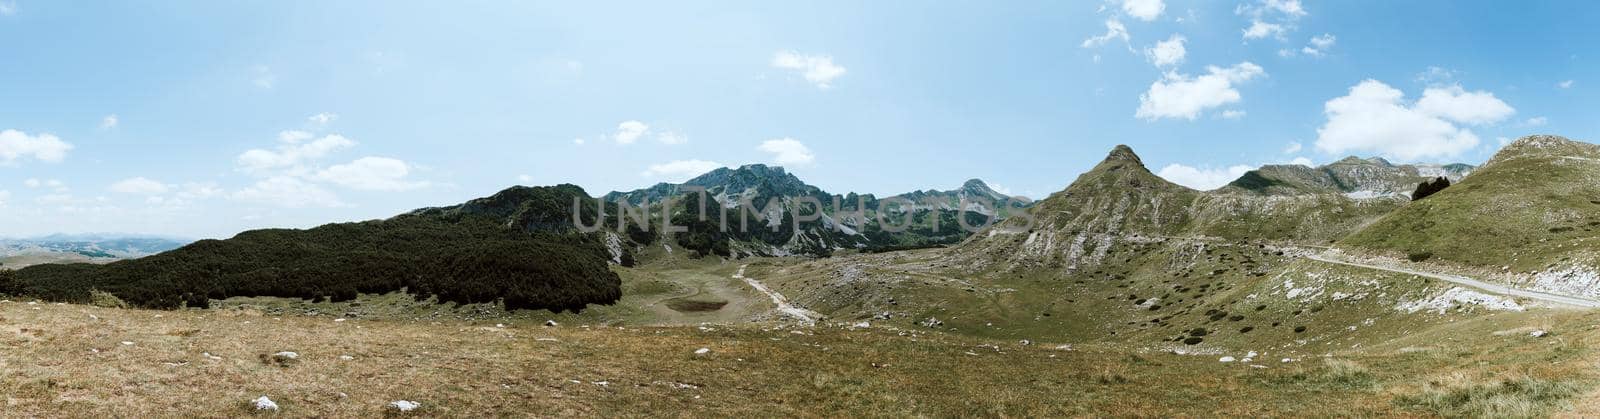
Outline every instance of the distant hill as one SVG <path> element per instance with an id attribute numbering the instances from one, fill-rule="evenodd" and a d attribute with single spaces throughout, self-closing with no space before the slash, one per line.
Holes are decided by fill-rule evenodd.
<path id="1" fill-rule="evenodd" d="M 46 253 L 53 252 L 77 254 L 92 258 L 130 258 L 146 256 L 174 249 L 190 242 L 189 240 L 163 237 L 111 234 L 55 234 L 32 238 L 0 238 L 0 257 L 31 253 Z"/>
<path id="2" fill-rule="evenodd" d="M 753 164 L 734 168 L 720 168 L 679 184 L 661 183 L 647 188 L 626 192 L 613 192 L 604 196 L 605 202 L 624 202 L 632 206 L 651 204 L 652 214 L 658 213 L 661 202 L 674 197 L 674 225 L 687 225 L 690 232 L 677 235 L 673 243 L 702 255 L 741 256 L 784 256 L 791 255 L 824 256 L 838 250 L 876 251 L 931 246 L 957 243 L 971 234 L 958 224 L 962 199 L 968 199 L 967 224 L 977 226 L 1008 217 L 1009 213 L 1028 204 L 1019 200 L 1011 209 L 999 208 L 1009 197 L 995 191 L 979 179 L 968 180 L 958 189 L 943 191 L 933 190 L 919 191 L 883 198 L 868 194 L 847 193 L 837 196 L 805 182 L 781 167 Z M 821 220 L 801 225 L 799 232 L 794 229 L 792 213 L 804 199 L 814 199 L 823 206 Z M 747 202 L 768 217 L 765 223 L 752 228 L 739 228 L 742 202 Z M 707 205 L 706 216 L 711 222 L 701 222 L 697 194 L 691 192 L 692 187 L 704 188 L 706 197 L 717 205 Z M 880 210 L 891 211 L 882 217 L 899 227 L 909 211 L 912 222 L 904 231 L 883 226 L 878 222 Z M 726 211 L 732 231 L 721 231 L 720 218 Z M 763 208 L 770 200 L 775 200 L 777 208 Z M 801 214 L 811 214 L 810 207 L 802 207 Z"/>
<path id="3" fill-rule="evenodd" d="M 1442 176 L 1456 183 L 1473 171 L 1473 166 L 1465 164 L 1434 165 L 1430 164 L 1396 165 L 1377 157 L 1364 159 L 1352 156 L 1316 168 L 1299 165 L 1268 165 L 1249 172 L 1219 190 L 1221 192 L 1249 193 L 1271 195 L 1293 195 L 1335 193 L 1345 194 L 1353 198 L 1369 198 L 1391 196 L 1409 196 L 1419 183 Z"/>
<path id="4" fill-rule="evenodd" d="M 1538 135 L 1521 138 L 1503 148 L 1473 174 L 1426 199 L 1408 204 L 1340 242 L 1346 246 L 1432 258 L 1461 264 L 1499 268 L 1510 271 L 1550 273 L 1600 265 L 1600 197 L 1600 146 L 1555 136 Z M 1577 276 L 1595 276 L 1592 271 Z"/>
<path id="5" fill-rule="evenodd" d="M 1100 164 L 1080 176 L 1065 189 L 1035 203 L 1033 225 L 1022 219 L 1009 219 L 963 242 L 959 253 L 979 267 L 998 262 L 1016 268 L 1058 268 L 1070 273 L 1090 269 L 1113 260 L 1116 248 L 1169 237 L 1200 237 L 1228 240 L 1262 240 L 1304 244 L 1327 244 L 1356 230 L 1407 202 L 1408 198 L 1389 196 L 1358 200 L 1340 192 L 1282 194 L 1240 193 L 1234 190 L 1198 191 L 1174 184 L 1150 172 L 1130 147 L 1117 145 Z"/>
<path id="6" fill-rule="evenodd" d="M 152 256 L 104 264 L 39 265 L 0 274 L 0 293 L 26 295 L 60 301 L 88 302 L 95 290 L 108 293 L 134 305 L 153 308 L 205 307 L 209 300 L 240 296 L 268 296 L 313 299 L 348 300 L 360 293 L 384 293 L 405 289 L 421 298 L 436 297 L 441 301 L 462 303 L 503 302 L 508 309 L 579 309 L 591 303 L 608 304 L 620 298 L 620 278 L 607 267 L 615 255 L 604 242 L 607 234 L 573 232 L 571 202 L 585 203 L 579 219 L 594 222 L 600 210 L 581 188 L 571 185 L 548 187 L 515 187 L 486 198 L 451 207 L 422 209 L 385 220 L 330 224 L 306 230 L 274 229 L 248 231 L 226 240 L 204 240 Z"/>

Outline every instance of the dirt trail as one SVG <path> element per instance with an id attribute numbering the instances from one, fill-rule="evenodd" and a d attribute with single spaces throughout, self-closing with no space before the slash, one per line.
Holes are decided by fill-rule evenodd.
<path id="1" fill-rule="evenodd" d="M 1332 258 L 1324 255 L 1310 254 L 1307 258 L 1323 262 L 1427 277 L 1470 287 L 1498 294 L 1530 299 L 1561 305 L 1585 308 L 1600 308 L 1600 301 L 1572 296 L 1553 294 L 1517 288 L 1485 282 L 1465 277 L 1453 275 L 1420 271 L 1402 268 L 1351 262 Z"/>
<path id="2" fill-rule="evenodd" d="M 745 270 L 748 265 L 741 265 L 738 270 L 733 276 L 733 278 L 742 280 L 757 290 L 770 297 L 780 313 L 797 319 L 811 325 L 824 316 L 816 312 L 795 306 L 789 303 L 787 299 L 779 293 L 772 290 L 760 282 L 744 275 Z"/>

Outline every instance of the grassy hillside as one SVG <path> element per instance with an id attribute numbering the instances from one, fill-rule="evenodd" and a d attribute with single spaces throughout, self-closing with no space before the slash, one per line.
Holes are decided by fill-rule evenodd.
<path id="1" fill-rule="evenodd" d="M 503 301 L 507 308 L 579 309 L 590 303 L 610 303 L 620 298 L 619 280 L 606 263 L 614 257 L 598 235 L 570 232 L 570 218 L 563 220 L 574 197 L 588 198 L 571 185 L 547 188 L 523 188 L 496 195 L 520 199 L 469 203 L 461 208 L 424 210 L 386 220 L 327 225 L 307 230 L 268 229 L 245 232 L 226 240 L 206 240 L 150 257 L 98 265 L 85 264 L 32 266 L 13 273 L 10 280 L 0 279 L 0 293 L 28 295 L 55 301 L 89 302 L 93 291 L 105 292 L 136 306 L 156 308 L 205 307 L 209 300 L 240 296 L 270 296 L 315 299 L 348 300 L 360 293 L 382 293 L 406 289 L 420 298 L 435 297 L 442 301 L 468 303 Z"/>
<path id="2" fill-rule="evenodd" d="M 1600 227 L 1600 146 L 1549 136 L 1529 136 L 1515 141 L 1466 179 L 1423 200 L 1412 202 L 1339 243 L 1344 246 L 1418 256 L 1475 266 L 1506 267 L 1518 273 L 1577 265 L 1595 266 L 1595 257 L 1600 254 L 1600 236 L 1595 230 Z"/>

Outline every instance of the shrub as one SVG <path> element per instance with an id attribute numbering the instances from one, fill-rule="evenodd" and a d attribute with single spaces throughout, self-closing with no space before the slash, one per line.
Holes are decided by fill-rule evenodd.
<path id="1" fill-rule="evenodd" d="M 1433 253 L 1429 251 L 1421 251 L 1419 252 L 1414 252 L 1408 253 L 1407 258 L 1409 260 L 1412 262 L 1422 262 L 1427 260 L 1433 257 Z"/>

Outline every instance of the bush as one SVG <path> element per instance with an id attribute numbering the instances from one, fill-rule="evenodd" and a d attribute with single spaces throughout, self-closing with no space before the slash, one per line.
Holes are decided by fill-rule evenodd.
<path id="1" fill-rule="evenodd" d="M 1423 251 L 1419 252 L 1412 252 L 1407 255 L 1407 259 L 1413 262 L 1422 262 L 1427 260 L 1433 257 L 1433 253 L 1428 251 Z"/>

